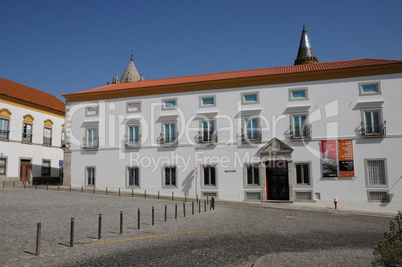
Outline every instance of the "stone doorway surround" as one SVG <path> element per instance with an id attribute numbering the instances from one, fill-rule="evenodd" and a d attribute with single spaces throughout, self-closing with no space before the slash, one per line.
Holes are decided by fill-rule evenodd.
<path id="1" fill-rule="evenodd" d="M 294 165 L 292 157 L 292 153 L 294 149 L 289 146 L 279 139 L 274 136 L 267 144 L 260 148 L 258 152 L 260 155 L 260 161 L 264 166 L 264 171 L 266 162 L 283 160 L 287 161 L 288 165 L 288 173 L 289 195 L 289 201 L 292 202 L 294 201 L 294 178 L 293 180 L 294 174 Z M 267 181 L 266 177 L 262 181 L 262 197 L 264 201 L 268 201 L 267 198 L 266 191 L 267 187 L 266 182 Z"/>

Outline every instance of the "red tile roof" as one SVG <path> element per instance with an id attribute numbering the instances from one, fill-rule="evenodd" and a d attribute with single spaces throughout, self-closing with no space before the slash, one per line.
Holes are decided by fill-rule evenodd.
<path id="1" fill-rule="evenodd" d="M 126 89 L 143 88 L 158 86 L 184 84 L 233 79 L 242 78 L 247 78 L 263 76 L 272 76 L 286 74 L 321 71 L 371 66 L 382 65 L 397 63 L 401 63 L 402 60 L 393 60 L 371 59 L 364 58 L 362 59 L 352 60 L 332 62 L 311 64 L 280 67 L 269 68 L 249 70 L 238 71 L 200 75 L 161 79 L 122 83 L 109 85 L 71 94 L 71 95 L 92 93 L 95 92 L 102 92 L 122 90 Z M 65 94 L 64 97 L 68 97 L 69 94 Z"/>
<path id="2" fill-rule="evenodd" d="M 0 95 L 4 95 L 13 98 L 31 103 L 58 111 L 65 112 L 65 104 L 54 96 L 50 94 L 43 92 L 21 84 L 5 79 L 0 77 Z"/>

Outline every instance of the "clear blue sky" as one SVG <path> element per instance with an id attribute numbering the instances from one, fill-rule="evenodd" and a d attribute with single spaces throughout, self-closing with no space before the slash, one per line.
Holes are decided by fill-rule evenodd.
<path id="1" fill-rule="evenodd" d="M 117 71 L 120 77 L 129 62 L 132 48 L 136 66 L 140 74 L 153 79 L 241 70 L 293 65 L 297 52 L 303 24 L 305 25 L 316 56 L 320 62 L 365 58 L 402 59 L 402 0 L 370 0 L 304 1 L 208 0 L 159 0 L 148 1 L 58 0 L 24 0 L 0 0 L 1 8 L 0 25 L 0 77 L 8 79 L 50 93 L 63 100 L 60 94 L 82 91 L 105 85 Z"/>

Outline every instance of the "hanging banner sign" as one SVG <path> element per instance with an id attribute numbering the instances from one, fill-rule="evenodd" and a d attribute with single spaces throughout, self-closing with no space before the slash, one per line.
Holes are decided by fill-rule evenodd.
<path id="1" fill-rule="evenodd" d="M 321 143 L 322 157 L 321 161 L 322 167 L 322 177 L 337 177 L 337 171 L 336 150 L 336 141 L 334 140 L 322 140 Z"/>
<path id="2" fill-rule="evenodd" d="M 339 176 L 342 177 L 354 177 L 354 171 L 353 150 L 353 144 L 351 139 L 347 139 L 349 140 L 339 140 L 338 143 L 338 148 L 339 172 Z"/>

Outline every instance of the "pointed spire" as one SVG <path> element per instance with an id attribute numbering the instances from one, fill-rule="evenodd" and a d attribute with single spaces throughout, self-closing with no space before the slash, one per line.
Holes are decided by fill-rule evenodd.
<path id="1" fill-rule="evenodd" d="M 318 59 L 315 56 L 312 47 L 308 38 L 306 29 L 305 28 L 303 24 L 303 29 L 298 52 L 294 65 L 309 64 L 318 63 Z"/>
<path id="2" fill-rule="evenodd" d="M 140 76 L 135 65 L 133 61 L 133 56 L 131 53 L 131 58 L 129 63 L 126 69 L 120 79 L 120 82 L 124 83 L 125 82 L 133 82 L 138 81 L 140 80 Z"/>

